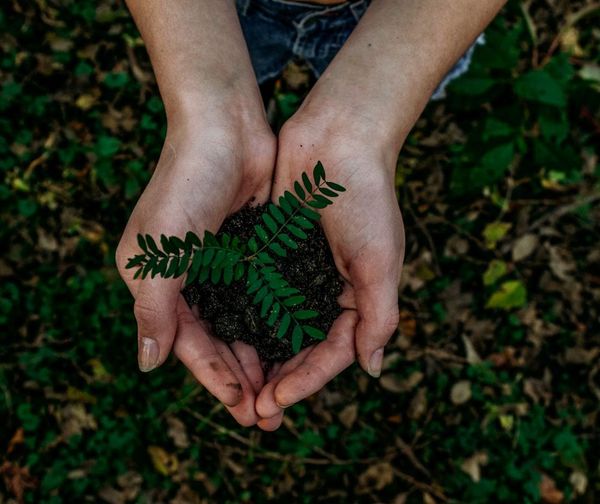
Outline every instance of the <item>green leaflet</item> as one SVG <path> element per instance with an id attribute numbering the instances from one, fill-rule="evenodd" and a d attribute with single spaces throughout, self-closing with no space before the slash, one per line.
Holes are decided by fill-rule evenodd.
<path id="1" fill-rule="evenodd" d="M 326 338 L 326 334 L 322 331 L 321 330 L 309 325 L 303 325 L 302 327 L 305 333 L 307 334 L 314 339 L 323 340 Z"/>
<path id="2" fill-rule="evenodd" d="M 300 351 L 303 340 L 303 333 L 302 328 L 300 325 L 296 325 L 293 330 L 292 335 L 292 350 L 294 353 L 298 353 Z"/>

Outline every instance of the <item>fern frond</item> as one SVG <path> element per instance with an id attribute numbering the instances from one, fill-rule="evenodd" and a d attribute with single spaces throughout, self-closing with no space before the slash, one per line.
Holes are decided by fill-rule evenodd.
<path id="1" fill-rule="evenodd" d="M 218 239 L 211 233 L 207 231 L 202 241 L 194 232 L 188 232 L 183 240 L 175 236 L 160 235 L 160 247 L 151 235 L 137 235 L 138 243 L 145 254 L 138 254 L 128 261 L 126 268 L 137 268 L 134 278 L 146 278 L 149 273 L 153 279 L 157 275 L 166 278 L 177 278 L 187 273 L 186 285 L 199 280 L 206 281 L 209 277 L 214 283 L 222 280 L 229 285 L 235 276 L 240 280 L 243 276 L 245 267 L 241 262 L 244 256 L 245 247 L 240 244 L 239 238 L 233 238 L 225 233 Z M 236 264 L 241 264 L 235 272 Z"/>
<path id="2" fill-rule="evenodd" d="M 279 199 L 279 206 L 270 203 L 261 217 L 262 223 L 254 226 L 256 237 L 263 244 L 259 247 L 256 239 L 249 244 L 250 250 L 256 255 L 264 250 L 269 249 L 281 258 L 287 256 L 286 249 L 297 249 L 298 245 L 295 239 L 305 240 L 308 236 L 305 230 L 312 230 L 321 216 L 311 208 L 322 209 L 331 204 L 331 198 L 338 195 L 336 191 L 326 186 L 330 183 L 326 180 L 323 166 L 319 161 L 313 170 L 313 180 L 311 181 L 307 173 L 302 173 L 301 178 L 302 184 L 298 180 L 293 184 L 295 195 L 287 190 Z M 345 190 L 342 186 L 335 184 L 339 191 Z"/>
<path id="3" fill-rule="evenodd" d="M 252 303 L 260 306 L 260 315 L 270 327 L 278 326 L 276 337 L 281 339 L 292 329 L 292 349 L 296 354 L 301 347 L 304 335 L 309 333 L 321 335 L 318 329 L 302 324 L 301 321 L 318 317 L 319 313 L 313 310 L 298 310 L 294 308 L 305 301 L 305 297 L 301 295 L 299 290 L 290 286 L 281 273 L 276 270 L 274 266 L 262 266 L 258 261 L 250 262 L 247 277 L 247 294 L 253 296 Z"/>

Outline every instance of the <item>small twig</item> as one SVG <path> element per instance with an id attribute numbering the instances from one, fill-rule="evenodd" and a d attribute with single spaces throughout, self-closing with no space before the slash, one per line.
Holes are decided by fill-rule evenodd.
<path id="1" fill-rule="evenodd" d="M 420 490 L 425 491 L 434 495 L 439 499 L 444 502 L 448 502 L 448 498 L 439 490 L 433 486 L 422 482 L 396 468 L 393 468 L 393 473 L 401 479 L 409 483 Z"/>
<path id="2" fill-rule="evenodd" d="M 484 242 L 483 242 L 476 237 L 453 222 L 444 217 L 440 216 L 431 216 L 427 219 L 433 223 L 443 224 L 447 225 L 451 227 L 460 234 L 473 242 L 479 247 L 484 250 L 487 250 L 487 247 Z"/>
<path id="3" fill-rule="evenodd" d="M 600 193 L 596 193 L 587 196 L 581 199 L 559 207 L 535 221 L 529 226 L 528 231 L 532 231 L 540 227 L 549 221 L 558 219 L 576 210 L 581 206 L 590 204 L 600 199 Z"/>
<path id="4" fill-rule="evenodd" d="M 414 452 L 412 447 L 397 435 L 396 436 L 396 446 L 400 449 L 401 453 L 405 455 L 415 468 L 425 475 L 427 477 L 431 480 L 431 474 L 420 461 L 416 456 Z"/>
<path id="5" fill-rule="evenodd" d="M 201 414 L 186 407 L 184 411 L 203 423 L 209 426 L 221 434 L 223 434 L 254 450 L 257 450 L 254 456 L 273 460 L 303 463 L 311 465 L 352 465 L 356 464 L 363 465 L 370 464 L 380 459 L 375 457 L 366 459 L 350 460 L 344 460 L 336 457 L 317 447 L 313 447 L 314 451 L 324 456 L 325 458 L 300 457 L 293 454 L 285 455 L 264 449 L 251 440 L 230 429 L 223 426 Z M 299 434 L 290 430 L 296 437 L 300 438 Z M 220 403 L 218 410 L 223 408 Z M 210 415 L 214 414 L 215 407 Z"/>
<path id="6" fill-rule="evenodd" d="M 505 216 L 509 209 L 511 200 L 515 185 L 514 174 L 519 165 L 521 160 L 521 156 L 517 154 L 514 158 L 509 167 L 509 176 L 506 181 L 507 189 L 506 188 L 505 200 L 503 203 L 501 210 L 496 220 L 497 223 Z"/>
<path id="7" fill-rule="evenodd" d="M 544 58 L 543 64 L 546 64 L 550 59 L 558 47 L 564 34 L 571 28 L 575 26 L 581 19 L 598 11 L 600 11 L 600 2 L 594 2 L 583 7 L 579 10 L 567 16 L 564 24 L 552 42 Z"/>
<path id="8" fill-rule="evenodd" d="M 344 465 L 353 462 L 341 460 L 334 455 L 329 453 L 316 445 L 311 448 L 317 453 L 325 457 L 332 463 L 338 465 Z M 291 421 L 285 421 L 288 419 L 284 419 L 283 423 L 290 433 L 298 439 L 302 439 L 300 435 L 293 425 Z"/>
<path id="9" fill-rule="evenodd" d="M 538 43 L 537 28 L 533 20 L 529 11 L 532 1 L 533 0 L 528 0 L 521 2 L 520 7 L 528 29 L 528 31 L 532 40 L 533 47 L 532 52 L 532 65 L 535 69 L 538 65 L 539 54 L 538 51 Z"/>
<path id="10" fill-rule="evenodd" d="M 410 203 L 410 198 L 406 193 L 406 189 L 404 192 L 404 204 L 410 214 L 417 225 L 424 235 L 429 245 L 432 255 L 434 268 L 437 275 L 439 276 L 442 274 L 436 250 L 433 239 L 426 226 L 417 216 L 412 207 Z"/>

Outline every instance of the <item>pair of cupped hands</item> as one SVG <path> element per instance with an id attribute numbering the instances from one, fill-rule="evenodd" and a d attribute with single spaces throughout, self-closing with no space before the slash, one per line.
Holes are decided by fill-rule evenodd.
<path id="1" fill-rule="evenodd" d="M 316 392 L 356 360 L 373 378 L 380 375 L 385 345 L 397 327 L 398 319 L 397 291 L 404 251 L 404 230 L 394 188 L 394 177 L 397 153 L 375 141 L 376 125 L 345 121 L 336 114 L 319 115 L 304 112 L 302 107 L 283 127 L 276 138 L 264 117 L 251 121 L 239 110 L 214 112 L 169 119 L 165 142 L 154 174 L 134 209 L 118 247 L 116 258 L 119 271 L 135 299 L 134 312 L 138 327 L 138 359 L 141 371 L 150 371 L 164 362 L 172 350 L 203 386 L 225 405 L 236 421 L 245 426 L 258 425 L 262 430 L 273 431 L 281 425 L 285 408 Z M 275 364 L 266 377 L 254 347 L 241 342 L 227 344 L 215 337 L 195 309 L 190 309 L 180 292 L 185 278 L 133 280 L 134 269 L 124 269 L 127 259 L 138 253 L 137 234 L 184 236 L 189 229 L 202 237 L 205 230 L 216 232 L 226 217 L 247 205 L 274 201 L 305 172 L 311 173 L 318 159 L 323 163 L 328 179 L 346 187 L 347 191 L 338 197 L 333 205 L 321 211 L 321 222 L 339 272 L 345 285 L 339 301 L 343 311 L 330 330 L 327 339 L 302 351 L 286 362 Z"/>

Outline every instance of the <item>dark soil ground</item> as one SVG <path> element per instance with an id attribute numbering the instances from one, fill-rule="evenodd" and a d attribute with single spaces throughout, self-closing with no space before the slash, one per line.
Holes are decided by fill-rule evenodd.
<path id="1" fill-rule="evenodd" d="M 223 284 L 215 285 L 209 282 L 190 286 L 183 290 L 183 294 L 190 305 L 198 305 L 202 318 L 209 322 L 216 336 L 229 343 L 239 340 L 254 346 L 263 362 L 268 363 L 287 360 L 292 356 L 291 339 L 287 336 L 281 339 L 276 338 L 277 325 L 269 327 L 259 313 L 259 305 L 252 305 L 252 296 L 247 295 L 245 281 L 239 281 L 227 286 Z M 273 255 L 278 269 L 289 282 L 291 286 L 298 288 L 306 298 L 301 308 L 317 310 L 322 316 L 311 321 L 312 325 L 327 333 L 333 322 L 342 311 L 336 299 L 341 293 L 343 285 L 335 266 L 329 247 L 321 227 L 317 226 L 314 230 L 310 231 L 306 240 L 298 240 L 299 248 L 293 251 L 288 250 L 288 256 L 284 258 Z M 259 223 L 264 207 L 246 207 L 225 221 L 220 231 L 237 236 L 246 241 L 254 235 L 254 225 Z M 317 341 L 305 335 L 303 348 Z"/>

